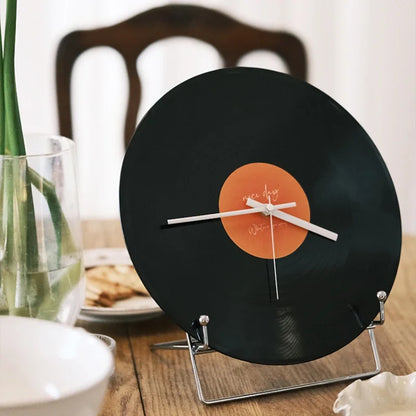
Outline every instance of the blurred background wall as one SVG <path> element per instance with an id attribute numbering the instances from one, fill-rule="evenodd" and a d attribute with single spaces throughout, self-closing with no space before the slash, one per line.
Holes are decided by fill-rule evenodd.
<path id="1" fill-rule="evenodd" d="M 405 232 L 416 233 L 416 150 L 416 1 L 412 0 L 213 0 L 209 1 L 195 0 L 189 3 L 218 9 L 250 24 L 272 30 L 286 30 L 297 35 L 306 45 L 309 66 L 308 81 L 334 98 L 358 120 L 370 135 L 384 157 L 395 183 L 402 212 L 402 220 Z M 105 48 L 98 48 L 84 54 L 76 64 L 73 83 L 74 110 L 74 137 L 78 145 L 81 213 L 83 218 L 98 217 L 118 217 L 118 188 L 119 172 L 123 155 L 122 138 L 122 127 L 127 94 L 127 83 L 122 62 L 116 52 Z M 146 9 L 171 2 L 153 0 L 20 0 L 18 13 L 17 60 L 17 79 L 24 131 L 58 133 L 54 75 L 55 54 L 59 39 L 72 30 L 93 28 L 118 22 Z M 176 84 L 196 74 L 219 67 L 219 58 L 210 47 L 181 37 L 160 42 L 148 48 L 138 62 L 137 67 L 143 82 L 143 95 L 139 118 L 163 94 Z M 257 52 L 243 58 L 241 64 L 284 70 L 284 65 L 273 55 Z M 5 1 L 1 0 L 2 13 Z"/>

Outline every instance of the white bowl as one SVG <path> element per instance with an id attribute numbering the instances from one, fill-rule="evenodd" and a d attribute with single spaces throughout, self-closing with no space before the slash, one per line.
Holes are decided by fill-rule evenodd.
<path id="1" fill-rule="evenodd" d="M 405 376 L 396 376 L 389 372 L 384 372 L 365 381 L 359 380 L 352 383 L 339 393 L 333 407 L 334 412 L 346 416 L 412 416 L 416 416 L 416 372 Z"/>
<path id="2" fill-rule="evenodd" d="M 113 356 L 104 343 L 84 330 L 38 319 L 2 316 L 0 320 L 0 416 L 95 416 L 99 411 L 109 378 L 113 368 Z"/>

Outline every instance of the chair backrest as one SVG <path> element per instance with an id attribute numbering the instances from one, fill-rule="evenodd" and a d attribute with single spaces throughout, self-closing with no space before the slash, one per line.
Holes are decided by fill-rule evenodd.
<path id="1" fill-rule="evenodd" d="M 129 81 L 129 99 L 124 130 L 124 139 L 126 147 L 134 131 L 141 97 L 141 86 L 136 64 L 139 55 L 152 43 L 169 37 L 180 36 L 195 38 L 212 45 L 219 53 L 226 67 L 235 66 L 243 55 L 255 50 L 266 50 L 276 53 L 284 60 L 291 75 L 301 79 L 306 79 L 307 66 L 305 49 L 301 41 L 295 36 L 287 32 L 262 30 L 239 22 L 217 11 L 197 6 L 185 5 L 168 5 L 151 9 L 115 25 L 96 29 L 71 32 L 62 39 L 58 48 L 56 64 L 56 80 L 60 134 L 72 138 L 72 123 L 70 87 L 72 68 L 77 58 L 88 49 L 100 46 L 109 46 L 118 51 L 124 59 Z"/>

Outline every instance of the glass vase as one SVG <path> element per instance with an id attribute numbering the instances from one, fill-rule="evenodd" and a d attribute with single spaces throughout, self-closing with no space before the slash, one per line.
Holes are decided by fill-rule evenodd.
<path id="1" fill-rule="evenodd" d="M 85 282 L 82 261 L 81 235 L 75 166 L 75 145 L 71 140 L 58 136 L 32 135 L 25 138 L 26 156 L 0 155 L 0 315 L 18 315 L 55 321 L 67 324 L 74 324 L 84 299 Z"/>

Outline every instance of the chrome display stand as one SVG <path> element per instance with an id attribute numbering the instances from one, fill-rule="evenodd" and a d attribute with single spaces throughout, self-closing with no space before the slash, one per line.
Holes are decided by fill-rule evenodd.
<path id="1" fill-rule="evenodd" d="M 375 366 L 374 370 L 367 372 L 321 380 L 316 380 L 311 382 L 264 390 L 243 394 L 210 399 L 205 398 L 200 379 L 195 357 L 200 354 L 214 352 L 209 346 L 208 330 L 209 318 L 206 314 L 199 317 L 199 323 L 202 328 L 202 342 L 197 340 L 188 334 L 186 334 L 186 340 L 168 342 L 153 344 L 150 348 L 154 350 L 159 349 L 181 349 L 179 350 L 187 349 L 189 353 L 195 380 L 198 397 L 201 402 L 205 404 L 214 404 L 266 395 L 300 389 L 309 387 L 326 385 L 345 381 L 349 381 L 361 378 L 367 378 L 377 374 L 381 371 L 381 366 L 374 333 L 375 326 L 384 324 L 385 318 L 385 313 L 384 306 L 387 296 L 385 291 L 379 291 L 377 294 L 380 308 L 379 313 L 379 320 L 375 320 L 367 327 Z"/>

